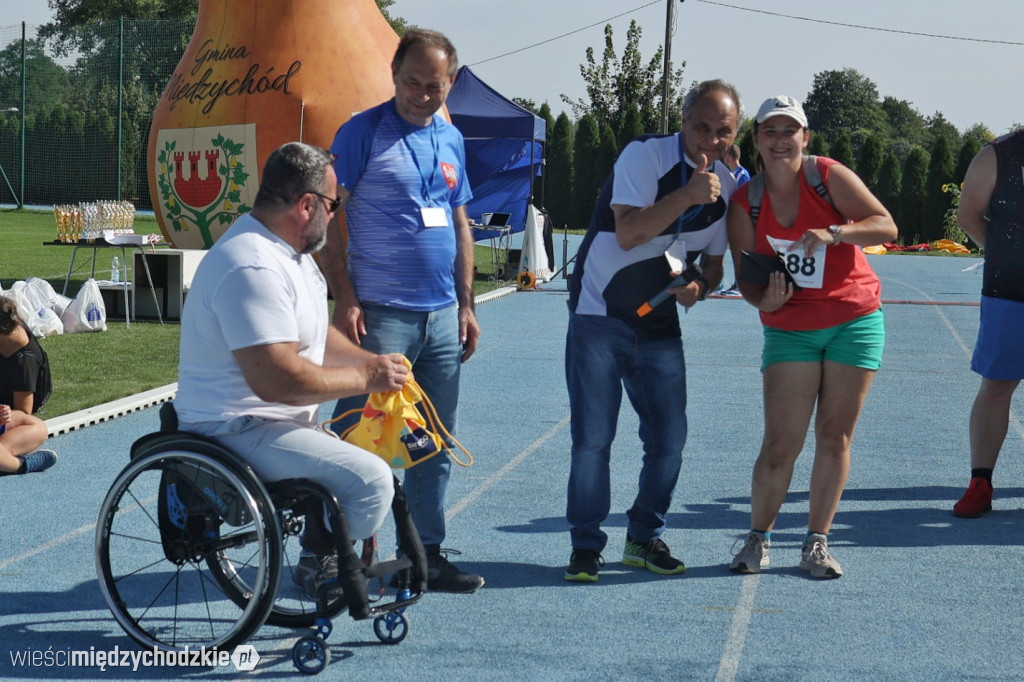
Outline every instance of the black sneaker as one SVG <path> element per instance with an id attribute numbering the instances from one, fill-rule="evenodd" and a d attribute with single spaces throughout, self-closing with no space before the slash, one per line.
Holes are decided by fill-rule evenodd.
<path id="1" fill-rule="evenodd" d="M 459 569 L 447 560 L 447 554 L 461 554 L 457 550 L 447 549 L 441 549 L 439 545 L 429 545 L 425 547 L 427 557 L 428 573 L 427 578 L 428 590 L 441 592 L 462 593 L 472 593 L 484 585 L 484 577 L 466 572 Z"/>
<path id="2" fill-rule="evenodd" d="M 604 560 L 600 553 L 594 550 L 586 549 L 573 549 L 568 566 L 564 574 L 564 579 L 568 581 L 581 582 L 597 582 L 599 578 L 599 568 L 605 564 Z"/>
<path id="3" fill-rule="evenodd" d="M 638 543 L 627 535 L 623 557 L 623 561 L 625 565 L 644 568 L 661 575 L 670 575 L 679 574 L 685 572 L 685 566 L 683 562 L 671 556 L 669 548 L 662 540 L 658 539 L 645 543 Z"/>

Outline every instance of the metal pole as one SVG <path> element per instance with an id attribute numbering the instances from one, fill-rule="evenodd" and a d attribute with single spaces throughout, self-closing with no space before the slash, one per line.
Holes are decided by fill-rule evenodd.
<path id="1" fill-rule="evenodd" d="M 25 119 L 27 103 L 26 70 L 27 59 L 26 50 L 26 24 L 23 20 L 22 25 L 22 77 L 21 90 L 22 98 L 20 114 L 20 133 L 19 184 L 20 194 L 17 200 L 18 208 L 24 208 L 25 178 Z"/>
<path id="2" fill-rule="evenodd" d="M 530 209 L 533 204 L 534 198 L 535 167 L 534 140 L 532 137 L 529 141 L 530 149 L 530 166 L 529 189 L 529 194 L 526 207 L 526 214 L 524 218 L 524 225 L 529 216 Z"/>
<path id="3" fill-rule="evenodd" d="M 671 56 L 671 38 L 674 15 L 674 4 L 675 0 L 667 0 L 666 22 L 665 33 L 663 80 L 663 94 L 661 125 L 661 133 L 666 134 L 669 132 L 668 127 L 668 119 L 670 88 Z"/>
<path id="4" fill-rule="evenodd" d="M 0 177 L 11 194 L 19 208 L 22 208 L 23 206 L 13 188 L 3 168 L 2 164 L 0 164 Z M 0 111 L 0 113 L 17 113 L 19 110 L 15 107 L 11 107 Z"/>
<path id="5" fill-rule="evenodd" d="M 125 40 L 124 27 L 124 18 L 122 14 L 119 18 L 119 65 L 118 84 L 117 129 L 117 162 L 116 179 L 117 185 L 115 197 L 119 202 L 122 198 L 123 132 L 123 103 L 124 81 L 124 44 Z M 126 309 L 126 317 L 129 315 Z"/>

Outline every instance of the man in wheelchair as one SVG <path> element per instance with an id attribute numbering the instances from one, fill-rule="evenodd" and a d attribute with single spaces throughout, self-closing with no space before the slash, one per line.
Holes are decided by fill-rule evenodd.
<path id="1" fill-rule="evenodd" d="M 336 497 L 347 521 L 349 537 L 354 540 L 371 537 L 385 519 L 395 494 L 393 473 L 382 459 L 316 428 L 320 403 L 354 395 L 401 389 L 409 375 L 401 355 L 377 355 L 361 349 L 328 323 L 327 286 L 312 255 L 323 245 L 329 220 L 341 203 L 334 195 L 337 184 L 329 152 L 301 143 L 287 143 L 273 152 L 266 162 L 252 211 L 238 219 L 206 254 L 195 275 L 182 316 L 178 392 L 174 403 L 180 429 L 207 436 L 236 452 L 265 483 L 302 477 L 318 482 Z M 319 594 L 321 585 L 337 584 L 338 562 L 331 533 L 311 514 L 307 518 L 300 569 L 304 569 L 307 592 Z"/>

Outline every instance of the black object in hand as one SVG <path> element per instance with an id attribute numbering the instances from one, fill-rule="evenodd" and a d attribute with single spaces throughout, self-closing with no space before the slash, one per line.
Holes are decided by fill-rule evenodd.
<path id="1" fill-rule="evenodd" d="M 670 297 L 669 289 L 686 285 L 693 281 L 702 275 L 702 270 L 698 264 L 692 264 L 676 277 L 660 292 L 638 308 L 636 312 L 639 317 L 643 317 L 650 313 L 655 308 Z"/>
<path id="2" fill-rule="evenodd" d="M 783 272 L 788 283 L 792 284 L 795 290 L 802 290 L 801 286 L 797 284 L 781 259 L 777 255 L 741 250 L 740 270 L 738 276 L 739 280 L 765 286 L 769 285 L 769 277 L 774 272 Z"/>

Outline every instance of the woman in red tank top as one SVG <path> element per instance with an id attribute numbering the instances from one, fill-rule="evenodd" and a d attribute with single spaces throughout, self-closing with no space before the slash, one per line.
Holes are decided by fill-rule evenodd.
<path id="1" fill-rule="evenodd" d="M 754 137 L 762 179 L 739 188 L 730 205 L 726 224 L 742 297 L 760 311 L 766 337 L 762 361 L 765 422 L 763 441 L 753 472 L 751 499 L 751 531 L 730 565 L 734 572 L 755 573 L 768 564 L 771 531 L 790 484 L 795 461 L 803 446 L 814 407 L 816 446 L 810 484 L 808 531 L 799 566 L 816 578 L 840 578 L 843 569 L 828 551 L 827 538 L 849 471 L 851 438 L 881 356 L 884 341 L 879 282 L 859 247 L 895 240 L 898 231 L 890 214 L 852 170 L 825 158 L 817 166 L 830 199 L 823 198 L 808 182 L 802 165 L 811 134 L 800 102 L 781 95 L 763 102 L 755 118 Z M 797 287 L 781 271 L 770 274 L 766 285 L 744 280 L 743 250 L 778 255 Z M 751 218 L 749 187 L 764 182 L 756 226 Z"/>

